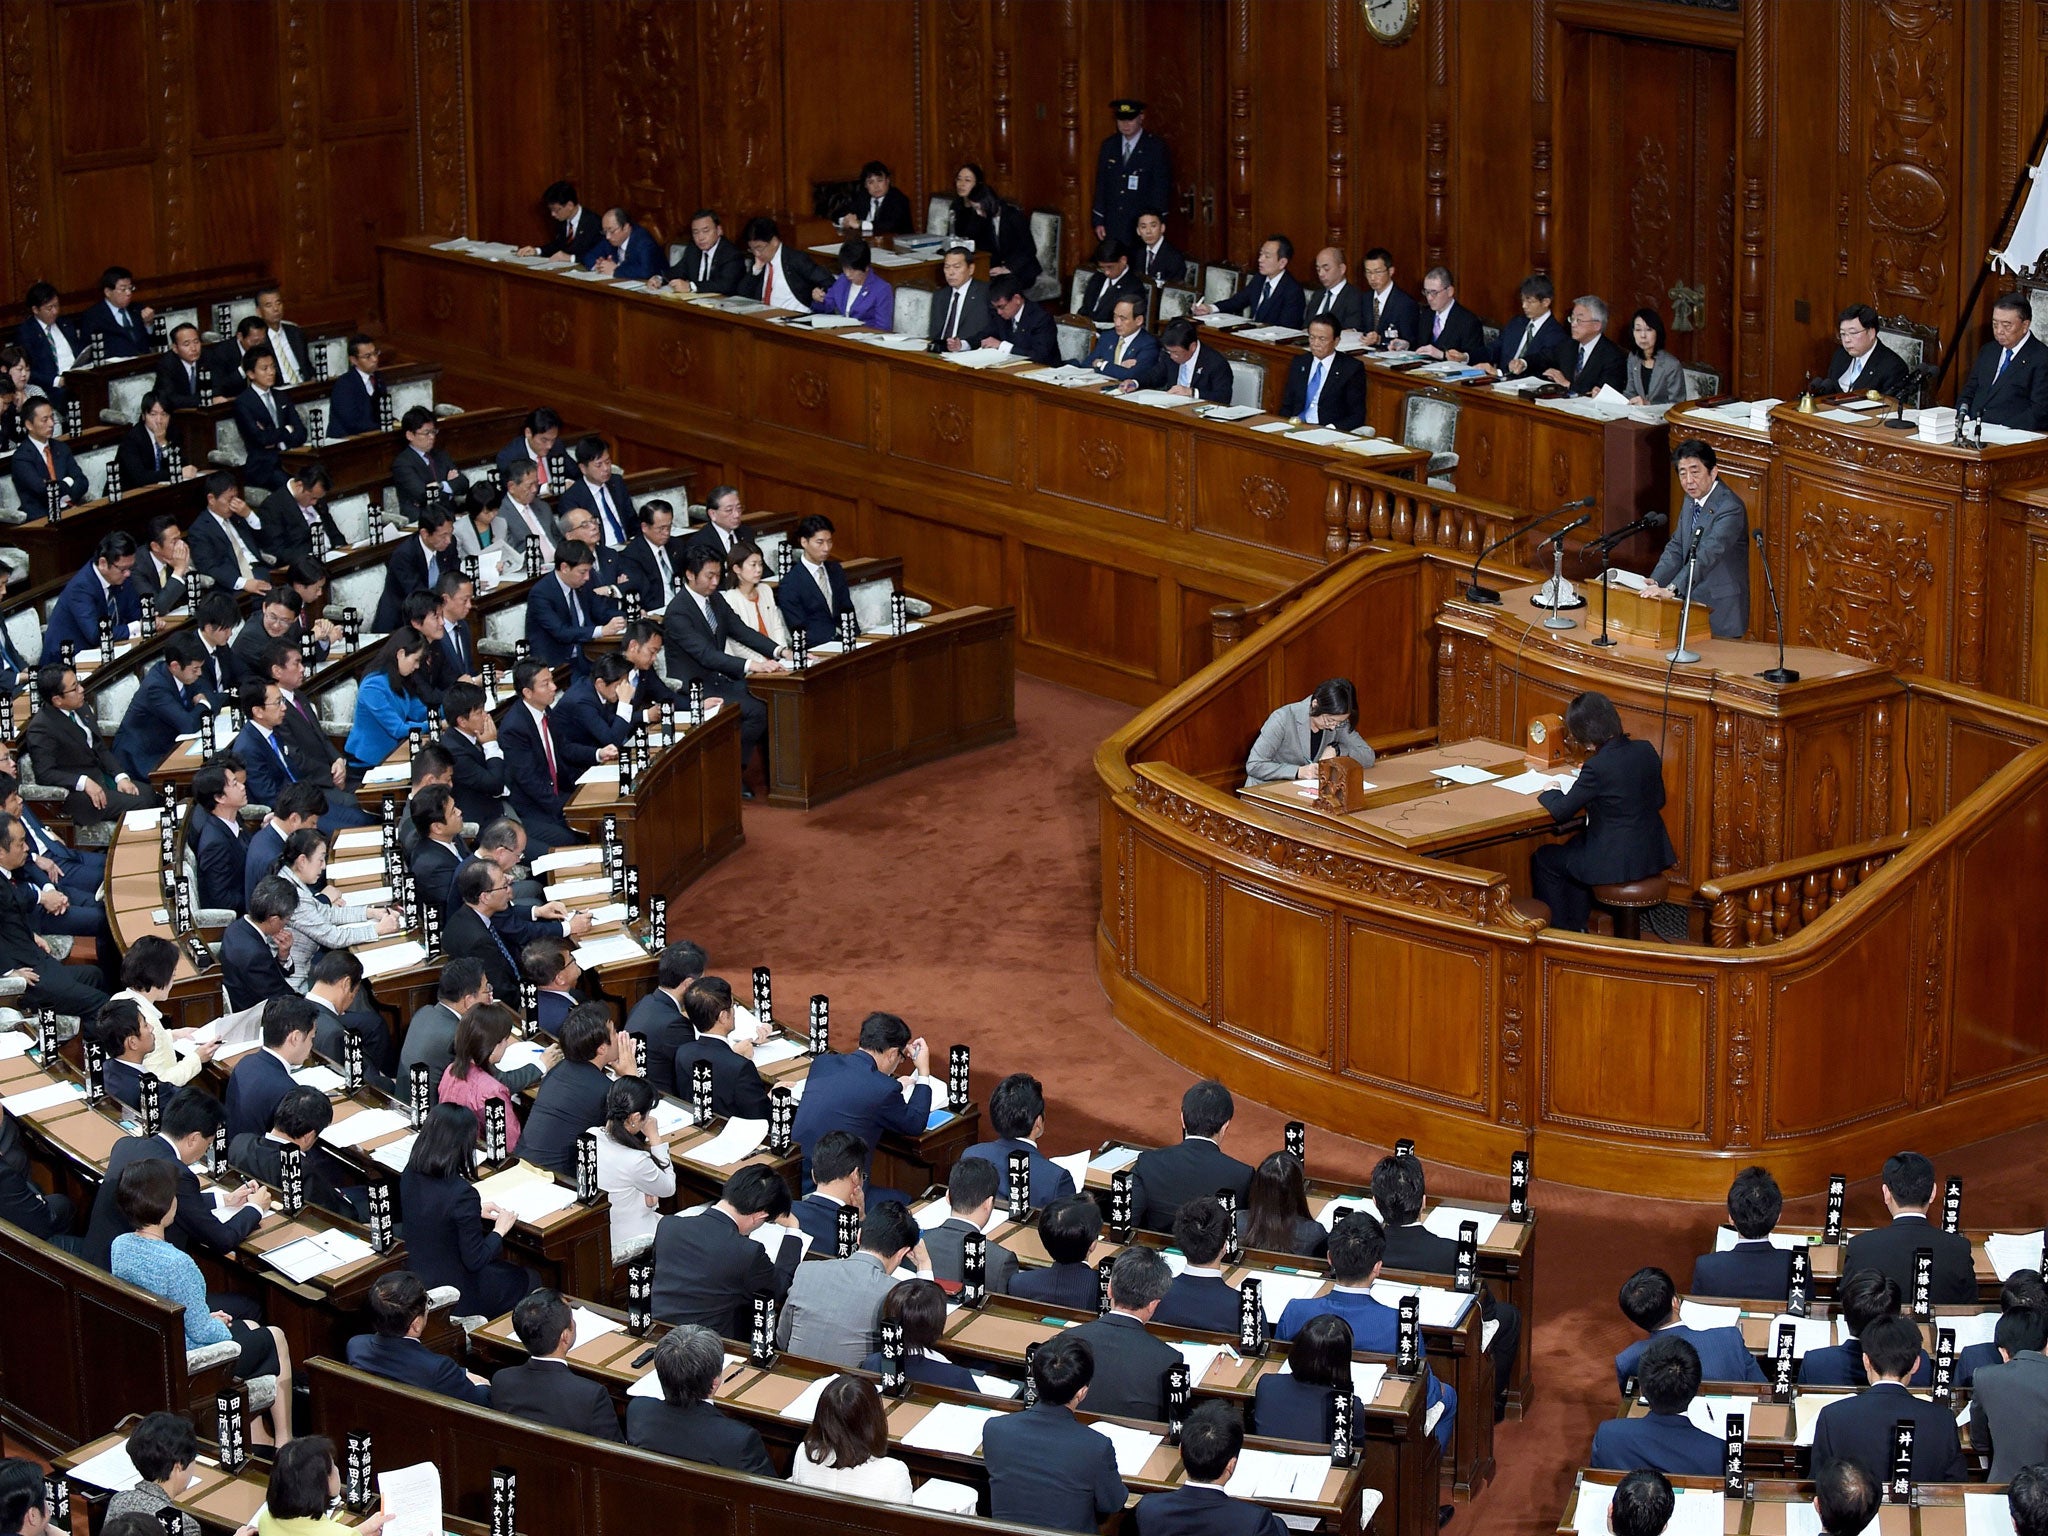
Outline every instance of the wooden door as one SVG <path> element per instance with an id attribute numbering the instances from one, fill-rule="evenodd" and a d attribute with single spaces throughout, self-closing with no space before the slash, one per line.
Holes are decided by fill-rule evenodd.
<path id="1" fill-rule="evenodd" d="M 1206 263 L 1224 259 L 1226 252 L 1224 192 L 1223 26 L 1226 8 L 1209 0 L 1135 0 L 1128 10 L 1128 33 L 1122 53 L 1127 63 L 1119 89 L 1147 102 L 1147 131 L 1160 135 L 1171 148 L 1174 205 L 1168 209 L 1168 240 L 1194 260 Z M 1101 138 L 1098 132 L 1088 140 L 1090 155 L 1085 175 L 1093 176 L 1092 147 Z M 1106 103 L 1096 104 L 1095 121 L 1107 121 Z"/>
<path id="2" fill-rule="evenodd" d="M 1735 242 L 1735 59 L 1728 51 L 1596 32 L 1570 34 L 1559 114 L 1561 156 L 1556 275 L 1560 315 L 1578 293 L 1598 293 L 1610 306 L 1609 336 L 1627 349 L 1632 314 L 1638 307 L 1653 307 L 1666 322 L 1670 350 L 1689 365 L 1713 369 L 1726 384 L 1731 378 L 1736 324 L 1733 261 Z"/>

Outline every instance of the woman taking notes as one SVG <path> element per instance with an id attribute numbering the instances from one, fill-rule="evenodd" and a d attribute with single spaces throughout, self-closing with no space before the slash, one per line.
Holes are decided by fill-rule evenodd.
<path id="1" fill-rule="evenodd" d="M 1316 778 L 1315 762 L 1342 754 L 1370 768 L 1376 755 L 1356 729 L 1357 704 L 1354 687 L 1348 679 L 1336 678 L 1320 683 L 1307 699 L 1281 706 L 1268 717 L 1247 759 L 1246 785 Z"/>

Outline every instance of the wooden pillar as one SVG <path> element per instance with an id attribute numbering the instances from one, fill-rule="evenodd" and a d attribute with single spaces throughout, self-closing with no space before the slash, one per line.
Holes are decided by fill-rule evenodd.
<path id="1" fill-rule="evenodd" d="M 1325 64 L 1327 112 L 1326 243 L 1355 260 L 1355 253 L 1349 253 L 1348 121 L 1350 102 L 1350 75 L 1344 68 L 1345 18 L 1351 8 L 1346 0 L 1325 0 Z"/>
<path id="2" fill-rule="evenodd" d="M 1230 46 L 1226 49 L 1229 129 L 1227 184 L 1227 251 L 1231 261 L 1240 266 L 1249 266 L 1256 248 L 1251 222 L 1252 59 L 1251 0 L 1230 0 L 1229 24 Z"/>

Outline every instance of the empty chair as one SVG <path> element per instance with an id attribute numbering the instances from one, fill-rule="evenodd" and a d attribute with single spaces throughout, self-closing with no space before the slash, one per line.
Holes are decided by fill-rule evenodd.
<path id="1" fill-rule="evenodd" d="M 1201 292 L 1203 300 L 1213 305 L 1232 296 L 1241 284 L 1243 275 L 1239 270 L 1226 264 L 1210 264 L 1203 272 Z"/>
<path id="2" fill-rule="evenodd" d="M 1429 484 L 1444 489 L 1456 489 L 1448 476 L 1458 463 L 1458 456 L 1454 450 L 1460 405 L 1455 399 L 1434 391 L 1409 394 L 1404 406 L 1402 440 L 1404 446 L 1428 450 L 1431 456 L 1426 469 Z"/>
<path id="3" fill-rule="evenodd" d="M 1042 273 L 1027 294 L 1029 298 L 1041 302 L 1058 296 L 1060 287 L 1058 275 L 1063 228 L 1062 215 L 1050 209 L 1037 209 L 1030 214 L 1030 225 L 1034 247 Z"/>
<path id="4" fill-rule="evenodd" d="M 1228 359 L 1232 375 L 1231 402 L 1232 406 L 1262 408 L 1266 376 L 1262 366 L 1237 358 Z"/>
<path id="5" fill-rule="evenodd" d="M 892 329 L 899 334 L 922 337 L 928 335 L 933 297 L 931 290 L 907 285 L 896 287 Z"/>

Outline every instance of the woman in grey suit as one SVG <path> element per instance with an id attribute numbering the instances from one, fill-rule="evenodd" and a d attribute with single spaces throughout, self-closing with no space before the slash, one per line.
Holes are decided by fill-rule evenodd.
<path id="1" fill-rule="evenodd" d="M 1376 759 L 1372 749 L 1356 731 L 1356 692 L 1348 679 L 1338 678 L 1321 682 L 1307 699 L 1283 705 L 1270 714 L 1249 754 L 1246 766 L 1247 785 L 1314 778 L 1316 761 L 1342 753 L 1369 768 Z"/>
<path id="2" fill-rule="evenodd" d="M 1644 307 L 1635 312 L 1632 323 L 1633 345 L 1628 355 L 1625 392 L 1632 404 L 1671 404 L 1683 402 L 1686 395 L 1686 382 L 1682 365 L 1666 348 L 1666 329 L 1655 309 Z"/>

